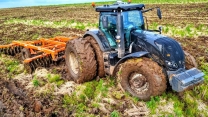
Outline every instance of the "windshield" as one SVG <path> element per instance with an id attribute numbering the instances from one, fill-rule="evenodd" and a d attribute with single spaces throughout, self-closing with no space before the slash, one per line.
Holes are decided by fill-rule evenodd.
<path id="1" fill-rule="evenodd" d="M 142 12 L 137 10 L 133 10 L 131 11 L 126 11 L 122 12 L 123 17 L 124 29 L 130 28 L 129 27 L 129 26 L 133 27 L 137 29 L 144 29 L 144 21 L 142 16 Z"/>

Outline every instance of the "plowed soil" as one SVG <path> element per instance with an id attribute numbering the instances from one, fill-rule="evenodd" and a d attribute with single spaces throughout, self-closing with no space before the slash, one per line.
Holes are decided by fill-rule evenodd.
<path id="1" fill-rule="evenodd" d="M 53 37 L 58 35 L 61 36 L 82 36 L 85 31 L 81 30 L 66 28 L 51 28 L 39 26 L 31 26 L 23 24 L 4 24 L 5 21 L 15 18 L 20 19 L 34 19 L 51 21 L 74 20 L 79 22 L 83 22 L 92 23 L 98 22 L 98 17 L 99 13 L 95 12 L 93 8 L 89 5 L 78 6 L 60 6 L 38 7 L 13 8 L 9 9 L 0 9 L 0 44 L 7 44 L 14 40 L 32 40 L 36 39 L 40 37 Z M 58 96 L 51 98 L 49 94 L 41 97 L 43 98 L 38 98 L 30 91 L 25 88 L 24 84 L 17 80 L 8 78 L 8 71 L 4 68 L 4 64 L 0 63 L 1 68 L 0 79 L 0 116 L 8 117 L 17 116 L 22 117 L 27 116 L 31 117 L 36 116 L 69 116 L 74 112 L 69 112 L 63 108 L 61 104 L 62 102 Z M 150 12 L 148 18 L 149 25 L 150 23 L 157 22 L 162 25 L 171 24 L 175 26 L 185 27 L 188 24 L 194 24 L 196 27 L 201 24 L 208 26 L 208 5 L 204 3 L 202 4 L 162 4 L 146 5 L 146 9 L 147 8 L 158 6 L 161 8 L 163 16 L 163 20 L 158 20 L 158 19 L 154 12 Z M 208 36 L 200 36 L 195 38 L 185 38 L 173 37 L 182 44 L 183 48 L 194 56 L 199 64 L 203 60 L 204 62 L 208 62 Z M 24 76 L 30 78 L 31 80 L 32 76 Z M 59 68 L 64 68 L 62 64 Z"/>

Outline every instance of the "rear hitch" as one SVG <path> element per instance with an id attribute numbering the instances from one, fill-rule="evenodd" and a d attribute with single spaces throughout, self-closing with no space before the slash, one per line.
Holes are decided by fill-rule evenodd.
<path id="1" fill-rule="evenodd" d="M 193 88 L 193 87 L 202 83 L 203 83 L 204 80 L 203 75 L 204 77 L 204 73 L 199 70 L 200 69 L 194 68 L 187 70 L 180 68 L 182 69 L 180 69 L 176 71 L 168 71 L 169 77 L 169 82 L 172 87 L 173 90 L 177 92 L 181 92 L 187 89 Z"/>

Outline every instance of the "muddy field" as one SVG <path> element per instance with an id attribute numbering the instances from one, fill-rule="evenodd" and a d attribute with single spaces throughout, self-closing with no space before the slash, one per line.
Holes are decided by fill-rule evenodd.
<path id="1" fill-rule="evenodd" d="M 36 39 L 40 37 L 53 37 L 57 35 L 70 36 L 68 35 L 75 36 L 73 35 L 81 36 L 85 32 L 82 30 L 77 30 L 66 28 L 59 28 L 55 29 L 51 28 L 47 28 L 39 26 L 30 26 L 22 24 L 13 24 L 3 25 L 4 22 L 13 19 L 21 19 L 51 21 L 73 21 L 89 23 L 94 23 L 98 22 L 99 13 L 95 12 L 91 5 L 87 4 L 86 5 L 72 6 L 65 6 L 59 7 L 61 6 L 47 7 L 36 7 L 5 9 L 0 10 L 1 17 L 0 18 L 0 44 L 10 43 L 13 40 L 32 40 Z M 146 8 L 150 8 L 158 6 L 161 8 L 163 17 L 162 20 L 159 20 L 156 15 L 156 11 L 149 12 L 144 15 L 147 16 L 149 25 L 156 22 L 160 25 L 165 27 L 166 25 L 170 25 L 183 28 L 187 25 L 194 25 L 194 27 L 198 27 L 201 25 L 208 28 L 208 5 L 204 3 L 200 3 L 196 4 L 190 4 L 180 5 L 167 4 L 163 5 L 159 4 L 150 5 L 150 4 L 146 5 Z M 206 47 L 208 35 L 201 35 L 201 36 L 188 38 L 183 38 L 175 37 L 175 39 L 182 43 L 185 49 L 195 56 L 198 57 L 205 56 L 207 62 L 208 58 L 206 57 L 208 50 L 203 48 Z M 169 35 L 172 36 L 174 39 L 174 35 Z M 188 45 L 188 47 L 184 46 Z"/>
<path id="2" fill-rule="evenodd" d="M 63 85 L 59 86 L 50 82 L 43 78 L 49 74 L 62 74 L 60 80 L 71 85 L 66 86 L 68 89 L 70 94 L 78 87 L 82 87 L 82 86 L 75 84 L 68 78 L 64 69 L 64 62 L 58 66 L 52 66 L 46 69 L 41 69 L 32 75 L 24 73 L 24 68 L 22 64 L 18 65 L 18 70 L 10 71 L 7 66 L 7 60 L 11 59 L 12 60 L 21 63 L 17 58 L 3 55 L 1 55 L 0 64 L 0 117 L 9 117 L 13 116 L 24 117 L 24 116 L 29 117 L 38 116 L 36 117 L 49 116 L 55 117 L 58 116 L 79 116 L 74 113 L 81 113 L 86 116 L 92 116 L 101 115 L 110 116 L 114 110 L 118 110 L 123 116 L 148 116 L 150 111 L 147 108 L 144 102 L 139 102 L 135 104 L 133 99 L 130 100 L 128 96 L 125 95 L 109 94 L 112 98 L 101 100 L 102 104 L 98 103 L 99 107 L 95 105 L 91 105 L 92 101 L 100 97 L 89 98 L 84 104 L 87 105 L 78 107 L 74 105 L 78 103 L 69 104 L 69 100 L 67 101 L 65 94 L 59 92 Z M 14 40 L 33 40 L 42 37 L 67 36 L 82 36 L 85 31 L 83 30 L 68 28 L 67 27 L 61 28 L 54 28 L 39 26 L 34 26 L 23 24 L 9 23 L 11 24 L 5 24 L 8 20 L 13 19 L 39 20 L 48 21 L 72 21 L 90 23 L 98 22 L 98 15 L 88 3 L 87 5 L 61 6 L 39 7 L 14 8 L 10 9 L 0 9 L 0 44 L 7 44 Z M 195 27 L 202 25 L 208 28 L 208 3 L 201 3 L 197 4 L 185 4 L 181 5 L 163 4 L 146 5 L 147 8 L 158 6 L 162 9 L 163 20 L 159 20 L 156 15 L 156 11 L 146 14 L 149 25 L 150 25 L 156 22 L 160 25 L 170 25 L 182 28 L 191 23 Z M 182 44 L 183 48 L 194 56 L 200 65 L 203 63 L 208 62 L 208 35 L 202 35 L 195 37 L 181 37 L 170 35 Z M 30 84 L 35 77 L 40 80 L 41 79 L 47 82 L 37 87 Z M 114 87 L 108 88 L 108 92 L 116 92 L 120 94 L 120 90 Z M 48 89 L 47 92 L 36 92 L 39 90 L 43 90 L 42 87 Z M 203 99 L 205 105 L 208 105 L 208 99 Z M 104 78 L 104 82 L 111 82 L 108 78 Z M 170 110 L 166 110 L 169 112 L 174 107 L 170 107 Z M 83 110 L 77 110 L 82 107 L 83 107 Z M 42 76 L 39 72 L 43 72 Z M 86 108 L 90 106 L 90 109 Z"/>

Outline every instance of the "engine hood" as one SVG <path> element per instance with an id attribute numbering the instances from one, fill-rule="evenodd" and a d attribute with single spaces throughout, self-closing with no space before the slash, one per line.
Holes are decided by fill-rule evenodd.
<path id="1" fill-rule="evenodd" d="M 164 36 L 160 34 L 156 34 L 152 32 L 139 30 L 135 30 L 135 31 L 131 33 L 138 39 L 135 40 L 139 42 L 137 43 L 141 43 L 141 42 L 138 41 L 142 41 L 143 44 L 144 42 L 147 51 L 148 49 L 149 53 L 154 53 L 155 49 L 159 52 L 163 59 L 166 65 L 169 69 L 170 70 L 175 70 L 179 68 L 184 68 L 184 61 L 185 59 L 183 50 L 178 42 L 171 38 L 166 36 Z"/>
<path id="2" fill-rule="evenodd" d="M 155 43 L 153 42 L 157 39 L 166 37 L 166 36 L 159 34 L 154 33 L 149 31 L 140 30 L 136 30 L 132 32 L 134 34 L 132 35 L 138 36 L 136 37 L 142 39 L 151 43 Z"/>

